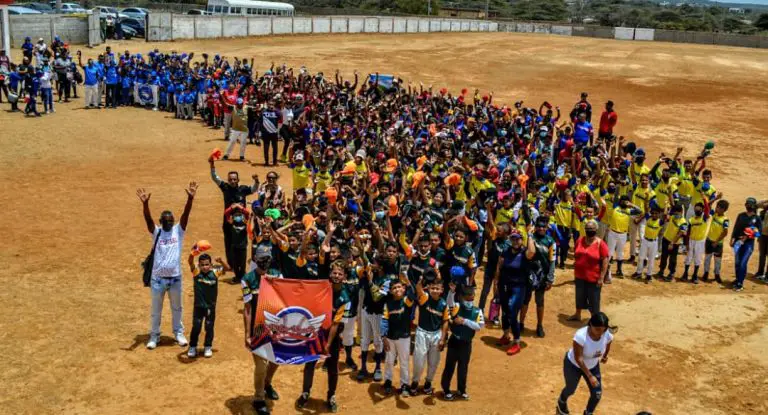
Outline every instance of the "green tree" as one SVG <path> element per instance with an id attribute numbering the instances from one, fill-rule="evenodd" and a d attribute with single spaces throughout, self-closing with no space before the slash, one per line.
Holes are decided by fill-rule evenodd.
<path id="1" fill-rule="evenodd" d="M 768 13 L 763 13 L 759 15 L 759 16 L 753 23 L 754 26 L 761 30 L 768 30 Z"/>
<path id="2" fill-rule="evenodd" d="M 568 9 L 564 0 L 520 0 L 513 5 L 511 12 L 514 17 L 525 20 L 546 21 L 558 21 L 565 20 L 568 16 Z"/>
<path id="3" fill-rule="evenodd" d="M 738 32 L 748 26 L 738 18 L 729 16 L 723 19 L 723 30 L 726 32 Z"/>

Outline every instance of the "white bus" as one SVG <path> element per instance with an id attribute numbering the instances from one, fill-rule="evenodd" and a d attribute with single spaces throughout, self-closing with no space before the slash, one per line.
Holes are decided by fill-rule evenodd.
<path id="1" fill-rule="evenodd" d="M 233 15 L 256 16 L 294 16 L 294 6 L 290 4 L 286 3 L 262 1 L 250 0 L 208 0 L 206 12 L 216 15 Z"/>

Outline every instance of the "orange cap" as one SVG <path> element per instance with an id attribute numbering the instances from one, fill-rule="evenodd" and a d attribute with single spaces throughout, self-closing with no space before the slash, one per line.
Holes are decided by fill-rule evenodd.
<path id="1" fill-rule="evenodd" d="M 211 249 L 211 245 L 209 241 L 205 240 L 199 240 L 192 248 L 191 253 L 195 256 L 210 249 Z"/>
<path id="2" fill-rule="evenodd" d="M 307 229 L 308 229 L 314 224 L 315 220 L 314 216 L 310 214 L 305 214 L 302 218 L 302 222 L 306 230 Z"/>
<path id="3" fill-rule="evenodd" d="M 399 210 L 398 201 L 396 197 L 394 196 L 390 196 L 388 203 L 389 209 L 389 215 L 391 216 L 395 216 L 398 214 Z"/>
<path id="4" fill-rule="evenodd" d="M 210 159 L 213 160 L 218 160 L 220 159 L 222 155 L 222 152 L 219 148 L 215 148 L 210 155 Z"/>
<path id="5" fill-rule="evenodd" d="M 355 173 L 356 171 L 356 164 L 352 161 L 348 161 L 344 166 L 341 172 L 342 175 L 351 175 Z"/>
<path id="6" fill-rule="evenodd" d="M 416 162 L 417 168 L 417 170 L 420 170 L 426 162 L 427 161 L 427 157 L 424 155 L 420 156 L 422 157 L 417 158 Z"/>
<path id="7" fill-rule="evenodd" d="M 337 189 L 334 187 L 328 187 L 325 192 L 325 194 L 330 204 L 334 205 L 336 202 L 338 194 Z"/>
<path id="8" fill-rule="evenodd" d="M 398 165 L 398 161 L 395 159 L 388 159 L 384 168 L 383 167 L 383 171 L 387 173 L 391 173 L 395 171 L 397 169 Z"/>
<path id="9" fill-rule="evenodd" d="M 413 182 L 412 184 L 412 188 L 416 188 L 425 180 L 426 176 L 427 175 L 423 172 L 418 171 L 420 172 L 415 172 L 412 177 Z"/>
<path id="10" fill-rule="evenodd" d="M 457 173 L 453 173 L 449 175 L 444 179 L 444 183 L 448 186 L 451 186 L 460 184 L 461 180 L 461 176 Z"/>

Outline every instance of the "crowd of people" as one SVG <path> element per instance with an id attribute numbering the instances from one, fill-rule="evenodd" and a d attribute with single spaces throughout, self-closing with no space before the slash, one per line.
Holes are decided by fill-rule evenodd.
<path id="1" fill-rule="evenodd" d="M 263 73 L 256 72 L 253 59 L 159 52 L 115 55 L 109 48 L 96 59 L 81 63 L 87 107 L 100 107 L 103 95 L 107 106 L 134 105 L 134 83 L 157 85 L 157 108 L 222 129 L 229 146 L 208 156 L 211 179 L 223 194 L 222 226 L 225 258 L 213 260 L 205 243 L 196 244 L 187 260 L 194 277 L 193 329 L 189 343 L 184 335 L 181 298 L 181 247 L 198 184 L 189 185 L 187 205 L 177 225 L 172 211 L 164 211 L 157 226 L 149 210 L 150 193 L 138 191 L 153 244 L 151 333 L 147 348 L 157 347 L 164 293 L 169 292 L 177 343 L 189 346 L 188 357 L 197 357 L 198 337 L 205 326 L 204 356 L 211 357 L 218 281 L 225 271 L 243 288 L 245 344 L 250 345 L 261 278 L 329 279 L 333 286 L 333 323 L 327 349 L 328 407 L 335 412 L 339 354 L 343 348 L 346 366 L 356 372 L 356 380 L 383 381 L 384 393 L 432 394 L 436 385 L 446 400 L 469 399 L 467 382 L 473 337 L 488 322 L 504 330 L 498 342 L 512 356 L 519 354 L 531 299 L 536 302 L 535 336 L 545 337 L 545 300 L 554 283 L 556 268 L 564 269 L 572 257 L 576 287 L 574 321 L 582 321 L 583 309 L 591 313 L 588 326 L 578 331 L 563 364 L 566 385 L 557 402 L 558 414 L 568 414 L 567 401 L 583 376 L 592 393 L 585 414 L 594 412 L 601 396 L 599 360 L 606 361 L 613 337 L 599 303 L 603 286 L 626 276 L 649 284 L 655 281 L 725 284 L 721 266 L 725 243 L 732 248 L 736 270 L 732 288 L 741 292 L 756 239 L 760 241 L 760 280 L 768 253 L 762 219 L 768 202 L 749 198 L 732 227 L 727 216 L 730 204 L 714 186 L 712 171 L 705 166 L 715 143 L 707 142 L 700 153 L 684 154 L 681 147 L 652 159 L 640 145 L 615 134 L 618 117 L 612 101 L 607 102 L 594 129 L 593 108 L 586 93 L 565 113 L 547 101 L 534 108 L 521 101 L 508 106 L 495 101 L 492 93 L 438 90 L 374 74 L 352 80 L 273 64 Z M 274 170 L 268 172 L 263 183 L 255 173 L 251 185 L 242 184 L 236 170 L 219 177 L 220 160 L 228 160 L 237 143 L 243 161 L 248 144 L 262 146 L 265 167 L 287 162 L 292 174 L 286 181 Z M 34 103 L 34 85 L 49 62 L 33 48 L 38 65 L 32 70 L 31 54 L 17 67 L 0 53 L 0 67 L 14 93 L 21 82 Z M 269 413 L 265 400 L 279 398 L 271 383 L 278 367 L 253 354 L 256 412 Z M 78 71 L 63 43 L 47 53 L 64 62 L 65 79 L 74 80 Z M 296 403 L 301 408 L 310 400 L 315 364 L 305 366 L 303 392 Z M 435 378 L 443 352 L 446 364 L 440 378 Z M 76 82 L 65 81 L 60 100 Z M 356 361 L 355 338 L 359 335 L 360 359 Z M 679 256 L 684 255 L 683 272 L 678 274 Z M 400 369 L 397 384 L 393 371 L 396 362 Z"/>

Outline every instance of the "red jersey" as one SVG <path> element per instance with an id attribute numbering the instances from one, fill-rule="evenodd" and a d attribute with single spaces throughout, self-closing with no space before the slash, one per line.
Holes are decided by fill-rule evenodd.
<path id="1" fill-rule="evenodd" d="M 236 105 L 237 99 L 238 98 L 237 91 L 231 91 L 226 90 L 221 93 L 222 100 L 225 105 L 223 105 L 223 109 L 224 113 L 232 113 L 232 107 Z"/>
<path id="2" fill-rule="evenodd" d="M 615 111 L 607 112 L 609 111 L 604 111 L 601 116 L 599 127 L 599 134 L 609 134 L 613 132 L 613 129 L 617 122 L 617 115 Z"/>

